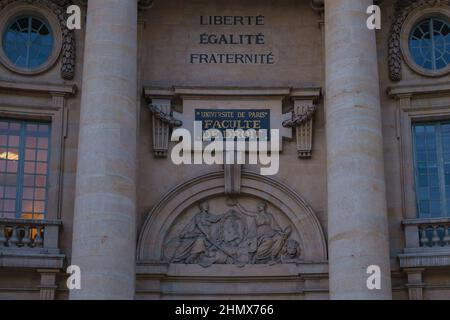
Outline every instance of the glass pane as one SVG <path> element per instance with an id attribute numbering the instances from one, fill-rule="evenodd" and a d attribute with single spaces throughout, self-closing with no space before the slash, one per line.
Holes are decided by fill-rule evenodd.
<path id="1" fill-rule="evenodd" d="M 38 125 L 36 124 L 29 124 L 26 126 L 26 130 L 30 132 L 36 132 L 38 128 Z"/>
<path id="2" fill-rule="evenodd" d="M 25 160 L 30 161 L 35 161 L 36 159 L 36 150 L 34 149 L 27 149 L 25 153 Z"/>
<path id="3" fill-rule="evenodd" d="M 21 123 L 15 122 L 10 122 L 9 125 L 9 129 L 15 131 L 19 131 L 21 128 Z"/>
<path id="4" fill-rule="evenodd" d="M 10 173 L 17 173 L 18 169 L 18 162 L 16 161 L 8 161 L 7 164 L 7 172 Z"/>
<path id="5" fill-rule="evenodd" d="M 442 160 L 438 156 L 440 151 L 439 144 L 441 140 L 438 135 L 439 129 L 439 123 L 428 124 L 416 124 L 413 126 L 414 158 L 414 167 L 416 179 L 416 196 L 418 213 L 419 217 L 437 217 L 442 215 L 442 208 L 443 200 L 441 194 L 441 183 L 440 172 L 445 169 L 441 166 Z"/>
<path id="6" fill-rule="evenodd" d="M 45 210 L 45 202 L 41 201 L 35 201 L 34 204 L 34 212 L 39 213 L 43 213 Z"/>
<path id="7" fill-rule="evenodd" d="M 24 188 L 23 193 L 23 199 L 27 199 L 32 200 L 34 195 L 34 189 L 32 188 Z"/>
<path id="8" fill-rule="evenodd" d="M 33 211 L 33 201 L 23 200 L 22 203 L 22 212 L 28 213 L 32 213 Z"/>
<path id="9" fill-rule="evenodd" d="M 411 31 L 409 39 L 409 43 L 410 53 L 416 64 L 426 69 L 436 71 L 446 68 L 450 63 L 450 26 L 449 22 L 438 18 L 429 18 L 418 23 Z"/>
<path id="10" fill-rule="evenodd" d="M 41 187 L 46 187 L 46 176 L 40 175 L 38 176 L 36 176 L 36 186 Z"/>
<path id="11" fill-rule="evenodd" d="M 16 188 L 14 187 L 5 187 L 4 190 L 4 198 L 13 199 L 17 198 L 16 197 Z"/>
<path id="12" fill-rule="evenodd" d="M 18 67 L 29 70 L 36 68 L 44 64 L 50 57 L 52 52 L 54 40 L 52 32 L 48 24 L 43 20 L 37 17 L 33 17 L 20 17 L 11 23 L 3 36 L 2 46 L 6 55 L 12 63 Z"/>
<path id="13" fill-rule="evenodd" d="M 12 135 L 14 136 L 9 136 L 8 142 L 8 146 L 11 147 L 19 147 L 19 138 L 21 137 L 17 136 L 16 136 Z"/>
<path id="14" fill-rule="evenodd" d="M 24 186 L 29 186 L 33 187 L 34 185 L 35 176 L 33 175 L 24 175 L 24 180 L 23 178 L 24 184 Z"/>
<path id="15" fill-rule="evenodd" d="M 15 200 L 4 200 L 4 211 L 9 212 L 15 212 Z"/>
<path id="16" fill-rule="evenodd" d="M 35 191 L 35 199 L 38 200 L 45 200 L 46 196 L 46 189 L 44 188 L 36 188 Z"/>
<path id="17" fill-rule="evenodd" d="M 48 147 L 48 138 L 38 138 L 38 148 L 43 149 L 47 149 Z"/>
<path id="18" fill-rule="evenodd" d="M 35 162 L 25 162 L 24 172 L 27 173 L 35 173 Z"/>
<path id="19" fill-rule="evenodd" d="M 49 162 L 50 123 L 23 122 L 0 119 L 0 216 L 4 217 L 8 216 L 12 218 L 17 217 L 21 217 L 27 219 L 44 219 L 46 207 L 48 160 Z"/>
<path id="20" fill-rule="evenodd" d="M 39 161 L 46 162 L 47 160 L 47 151 L 43 150 L 39 150 L 37 153 L 37 160 Z"/>
<path id="21" fill-rule="evenodd" d="M 37 146 L 37 138 L 33 137 L 27 137 L 26 143 L 26 147 L 29 148 L 36 148 Z"/>

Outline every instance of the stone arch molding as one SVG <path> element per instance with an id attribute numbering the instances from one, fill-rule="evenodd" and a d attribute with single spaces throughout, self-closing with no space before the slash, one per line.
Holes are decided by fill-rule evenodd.
<path id="1" fill-rule="evenodd" d="M 327 261 L 327 255 L 326 240 L 321 225 L 313 210 L 301 196 L 287 186 L 273 179 L 249 172 L 242 172 L 242 183 L 240 197 L 251 197 L 255 199 L 262 199 L 269 205 L 270 211 L 276 210 L 277 229 L 282 230 L 267 246 L 276 250 L 277 242 L 283 242 L 283 254 L 279 253 L 277 261 L 263 261 L 255 262 L 254 258 L 250 261 L 234 256 L 227 257 L 222 251 L 230 251 L 219 247 L 216 251 L 223 257 L 221 259 L 214 257 L 214 261 L 206 259 L 201 262 L 197 261 L 180 261 L 168 260 L 165 253 L 167 244 L 172 234 L 181 235 L 180 229 L 186 231 L 187 226 L 195 219 L 195 215 L 188 218 L 184 217 L 187 210 L 191 209 L 206 200 L 224 197 L 224 179 L 223 172 L 215 172 L 198 177 L 180 185 L 167 193 L 153 209 L 148 214 L 140 232 L 137 248 L 137 264 L 170 263 L 198 264 L 204 267 L 208 267 L 213 264 L 232 264 L 239 265 L 265 263 L 271 264 L 288 263 L 322 263 Z M 298 255 L 290 256 L 286 252 L 288 243 L 294 246 L 299 245 Z M 229 214 L 217 215 L 211 207 L 212 214 L 215 220 L 220 216 L 228 217 L 232 223 L 234 216 Z M 204 244 L 192 242 L 186 250 L 192 250 L 190 245 L 202 248 Z M 178 223 L 182 224 L 177 231 L 172 230 Z M 239 230 L 239 223 L 238 223 L 230 230 Z M 282 239 L 282 231 L 287 236 Z M 234 207 L 228 203 L 228 207 Z M 247 251 L 246 247 L 242 250 Z M 235 219 L 239 222 L 239 218 Z"/>

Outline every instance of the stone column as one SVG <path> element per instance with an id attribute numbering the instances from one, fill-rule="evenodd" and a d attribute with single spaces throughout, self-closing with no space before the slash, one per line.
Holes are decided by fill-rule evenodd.
<path id="1" fill-rule="evenodd" d="M 391 299 L 391 293 L 387 214 L 385 188 L 380 102 L 380 95 L 375 32 L 366 27 L 367 16 L 366 11 L 372 0 L 325 0 L 326 84 L 327 175 L 328 193 L 328 223 L 330 294 L 331 299 Z M 381 290 L 369 290 L 366 285 L 369 275 L 365 272 L 370 265 L 378 265 L 381 269 Z"/>
<path id="2" fill-rule="evenodd" d="M 70 294 L 71 299 L 133 299 L 135 291 L 136 188 L 137 88 L 137 0 L 89 0 L 87 17 L 78 154 L 72 257 L 71 264 L 78 265 L 81 269 L 81 290 L 72 290 Z"/>

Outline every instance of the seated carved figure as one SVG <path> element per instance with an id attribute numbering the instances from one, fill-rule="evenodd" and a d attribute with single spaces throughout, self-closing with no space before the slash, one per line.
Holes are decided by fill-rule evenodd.
<path id="1" fill-rule="evenodd" d="M 179 263 L 209 265 L 212 263 L 208 253 L 210 247 L 215 244 L 215 239 L 213 239 L 213 234 L 214 234 L 212 226 L 220 220 L 220 216 L 216 216 L 209 213 L 209 205 L 207 201 L 199 203 L 200 212 L 196 214 L 192 220 L 184 228 L 181 232 L 179 238 L 180 242 L 170 262 Z"/>
<path id="2" fill-rule="evenodd" d="M 257 264 L 264 263 L 274 264 L 280 261 L 281 252 L 286 241 L 292 233 L 292 228 L 289 226 L 283 230 L 278 224 L 271 213 L 267 212 L 267 202 L 260 202 L 257 207 L 257 212 L 252 212 L 245 209 L 237 202 L 235 202 L 243 214 L 247 215 L 253 218 L 253 226 L 249 233 L 249 239 L 253 239 L 251 245 L 250 244 L 251 250 L 252 262 Z"/>

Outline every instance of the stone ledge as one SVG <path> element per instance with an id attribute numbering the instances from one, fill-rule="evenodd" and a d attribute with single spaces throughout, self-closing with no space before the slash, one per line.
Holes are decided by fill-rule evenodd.
<path id="1" fill-rule="evenodd" d="M 0 89 L 8 90 L 12 91 L 33 92 L 37 92 L 53 94 L 73 95 L 76 93 L 77 89 L 76 85 L 72 84 L 67 85 L 55 84 L 28 83 L 8 81 L 0 80 Z"/>
<path id="2" fill-rule="evenodd" d="M 203 277 L 226 278 L 237 278 L 284 277 L 301 276 L 309 279 L 308 275 L 313 276 L 328 274 L 328 265 L 326 262 L 322 263 L 310 263 L 286 264 L 280 264 L 271 266 L 262 264 L 258 265 L 247 265 L 240 267 L 233 265 L 213 265 L 207 268 L 197 265 L 175 264 L 141 261 L 136 264 L 136 274 L 150 276 L 158 275 L 170 277 Z"/>
<path id="3" fill-rule="evenodd" d="M 388 88 L 387 92 L 389 97 L 397 99 L 402 97 L 409 96 L 409 97 L 429 95 L 450 94 L 450 82 L 439 82 L 434 84 L 428 85 L 421 84 L 394 86 Z"/>
<path id="4" fill-rule="evenodd" d="M 149 86 L 144 88 L 144 95 L 148 98 L 159 98 L 163 97 L 167 98 L 180 97 L 290 97 L 298 100 L 305 99 L 305 100 L 309 99 L 316 102 L 320 99 L 322 91 L 321 87 L 289 88 L 291 87 L 193 87 L 187 86 L 165 87 L 157 87 Z"/>
<path id="5" fill-rule="evenodd" d="M 450 266 L 450 250 L 446 250 L 444 251 L 427 252 L 417 253 L 406 253 L 398 255 L 400 262 L 400 268 L 409 268 L 432 267 L 446 267 Z"/>
<path id="6" fill-rule="evenodd" d="M 65 256 L 64 254 L 57 254 L 47 253 L 49 254 L 27 252 L 21 253 L 0 249 L 0 268 L 44 268 L 59 269 L 63 267 Z"/>

